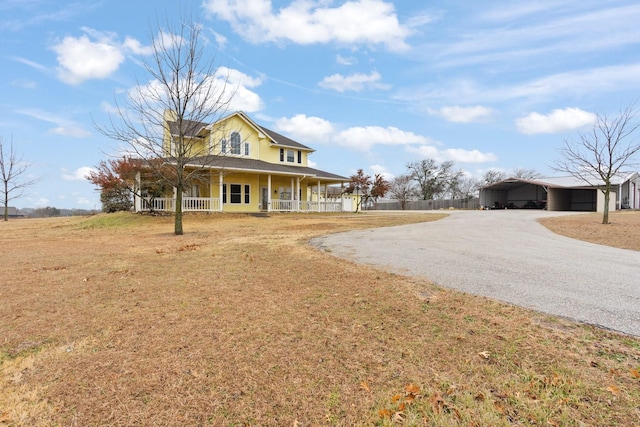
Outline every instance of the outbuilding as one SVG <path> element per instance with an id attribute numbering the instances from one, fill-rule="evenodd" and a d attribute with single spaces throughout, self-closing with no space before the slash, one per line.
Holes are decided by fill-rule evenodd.
<path id="1" fill-rule="evenodd" d="M 604 210 L 604 195 L 601 190 L 603 182 L 590 185 L 581 180 L 571 177 L 559 177 L 532 179 L 509 178 L 486 186 L 480 189 L 480 205 L 485 209 L 516 209 L 520 208 L 545 209 L 552 211 L 585 211 L 600 212 Z M 624 209 L 640 209 L 640 175 L 635 172 L 628 175 L 615 176 L 611 182 L 609 210 Z"/>

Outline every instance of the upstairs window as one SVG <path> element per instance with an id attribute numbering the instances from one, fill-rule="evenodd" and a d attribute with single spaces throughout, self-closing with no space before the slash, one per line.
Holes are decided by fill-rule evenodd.
<path id="1" fill-rule="evenodd" d="M 241 153 L 241 138 L 239 133 L 237 132 L 233 132 L 230 137 L 231 153 L 232 154 L 240 155 Z"/>
<path id="2" fill-rule="evenodd" d="M 280 161 L 283 162 L 284 162 L 284 149 L 280 148 Z"/>
<path id="3" fill-rule="evenodd" d="M 226 139 L 222 139 L 220 143 L 221 148 L 220 151 L 223 154 L 227 152 L 227 143 Z"/>
<path id="4" fill-rule="evenodd" d="M 293 163 L 294 161 L 295 163 L 295 155 L 293 150 L 287 150 L 287 162 Z"/>
<path id="5" fill-rule="evenodd" d="M 302 163 L 302 153 L 301 151 L 297 151 L 297 163 L 300 164 Z"/>

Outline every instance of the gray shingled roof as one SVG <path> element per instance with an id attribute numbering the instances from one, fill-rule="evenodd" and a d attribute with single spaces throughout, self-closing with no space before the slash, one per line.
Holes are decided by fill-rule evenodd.
<path id="1" fill-rule="evenodd" d="M 238 113 L 249 121 L 267 135 L 275 144 L 280 146 L 306 150 L 310 151 L 314 151 L 313 149 L 298 142 L 260 125 L 256 123 L 244 113 L 240 112 Z M 183 122 L 184 135 L 190 137 L 198 136 L 202 129 L 208 126 L 208 124 L 203 122 L 193 121 L 184 119 Z M 178 126 L 176 121 L 168 121 L 171 135 L 178 135 Z"/>
<path id="2" fill-rule="evenodd" d="M 204 127 L 208 126 L 208 124 L 203 122 L 193 121 L 184 119 L 182 123 L 183 125 L 184 135 L 188 137 L 193 137 L 197 136 Z M 178 125 L 176 121 L 168 121 L 170 132 L 173 135 L 178 135 L 179 133 Z"/>
<path id="3" fill-rule="evenodd" d="M 194 166 L 204 166 L 211 169 L 216 169 L 246 171 L 250 171 L 262 173 L 268 173 L 283 174 L 295 176 L 305 176 L 327 180 L 342 181 L 349 181 L 349 178 L 328 172 L 308 167 L 271 163 L 255 159 L 227 156 L 209 155 L 194 159 L 190 164 Z"/>
<path id="4" fill-rule="evenodd" d="M 278 133 L 264 127 L 260 126 L 260 127 L 277 145 L 281 145 L 285 147 L 289 147 L 308 150 L 312 150 L 312 149 L 300 143 L 282 135 L 278 134 Z"/>

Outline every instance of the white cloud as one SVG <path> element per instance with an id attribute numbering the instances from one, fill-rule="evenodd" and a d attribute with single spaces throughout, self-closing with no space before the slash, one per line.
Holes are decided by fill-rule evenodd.
<path id="1" fill-rule="evenodd" d="M 88 137 L 91 134 L 73 121 L 64 117 L 39 109 L 23 109 L 21 110 L 16 110 L 16 112 L 33 118 L 54 124 L 56 126 L 48 131 L 56 134 L 78 138 Z"/>
<path id="2" fill-rule="evenodd" d="M 401 90 L 397 96 L 398 100 L 417 105 L 436 102 L 441 103 L 455 103 L 462 99 L 469 103 L 493 103 L 510 102 L 518 100 L 546 102 L 566 96 L 583 96 L 587 93 L 593 96 L 618 91 L 630 92 L 640 90 L 640 62 L 634 63 L 587 69 L 558 73 L 526 81 L 520 81 L 497 86 L 481 85 L 471 79 L 455 79 L 445 84 L 429 84 L 423 87 L 411 87 Z"/>
<path id="3" fill-rule="evenodd" d="M 545 133 L 560 133 L 580 128 L 594 123 L 596 119 L 596 115 L 576 108 L 567 108 L 563 109 L 556 109 L 546 115 L 540 114 L 536 112 L 531 113 L 524 117 L 516 119 L 516 126 L 521 133 L 529 135 Z"/>
<path id="4" fill-rule="evenodd" d="M 469 150 L 458 148 L 443 149 L 443 150 L 431 145 L 424 145 L 417 147 L 408 147 L 407 151 L 415 154 L 422 158 L 431 158 L 439 162 L 449 161 L 450 160 L 456 163 L 479 163 L 492 162 L 497 160 L 497 156 L 492 153 L 484 153 L 477 150 Z"/>
<path id="5" fill-rule="evenodd" d="M 144 46 L 137 40 L 127 36 L 122 44 L 118 42 L 114 33 L 104 33 L 84 26 L 85 34 L 79 37 L 66 36 L 51 48 L 57 53 L 58 75 L 61 80 L 69 84 L 76 85 L 91 79 L 103 79 L 108 77 L 116 71 L 125 60 L 125 54 L 130 53 L 142 55 L 150 54 L 153 49 L 149 46 Z"/>
<path id="6" fill-rule="evenodd" d="M 93 202 L 85 197 L 79 196 L 77 196 L 76 201 L 76 205 L 87 206 L 94 204 Z"/>
<path id="7" fill-rule="evenodd" d="M 371 165 L 369 168 L 372 172 L 374 176 L 377 174 L 381 175 L 385 180 L 390 181 L 396 176 L 387 171 L 385 167 L 381 165 L 375 164 L 376 165 Z"/>
<path id="8" fill-rule="evenodd" d="M 341 93 L 348 91 L 354 91 L 358 92 L 368 88 L 388 89 L 391 86 L 379 83 L 382 77 L 377 71 L 374 71 L 369 74 L 356 73 L 348 76 L 344 76 L 340 74 L 335 74 L 324 78 L 318 85 L 326 89 L 331 89 Z"/>
<path id="9" fill-rule="evenodd" d="M 249 112 L 255 112 L 264 108 L 263 102 L 259 95 L 250 89 L 262 85 L 262 78 L 254 78 L 235 69 L 231 69 L 226 67 L 219 67 L 212 79 L 214 97 L 211 98 L 217 99 L 222 90 L 220 97 L 223 101 L 229 103 L 228 107 L 230 111 L 239 110 Z"/>
<path id="10" fill-rule="evenodd" d="M 326 141 L 330 138 L 334 131 L 332 124 L 328 121 L 317 117 L 308 117 L 302 113 L 289 118 L 281 118 L 275 121 L 276 130 L 285 132 L 293 138 L 304 141 L 321 142 Z"/>
<path id="11" fill-rule="evenodd" d="M 310 141 L 344 146 L 355 151 L 368 152 L 376 145 L 393 146 L 406 146 L 406 151 L 417 154 L 423 158 L 433 158 L 438 161 L 452 160 L 461 163 L 480 163 L 496 161 L 497 157 L 492 153 L 484 153 L 478 150 L 469 150 L 457 148 L 445 149 L 438 148 L 440 144 L 432 139 L 393 127 L 368 126 L 360 127 L 352 127 L 342 130 L 338 130 L 328 121 L 318 117 L 311 117 L 302 114 L 287 118 L 281 118 L 275 121 L 275 129 L 303 142 Z M 376 173 L 387 173 L 382 169 L 370 168 Z"/>
<path id="12" fill-rule="evenodd" d="M 50 132 L 60 135 L 65 136 L 77 138 L 84 138 L 90 136 L 90 132 L 87 131 L 79 126 L 59 126 L 50 130 Z"/>
<path id="13" fill-rule="evenodd" d="M 457 148 L 452 148 L 443 150 L 442 152 L 447 160 L 452 160 L 457 163 L 478 163 L 493 162 L 497 160 L 497 156 L 491 152 L 487 153 L 480 152 L 479 150 L 469 150 Z"/>
<path id="14" fill-rule="evenodd" d="M 264 107 L 263 102 L 259 95 L 250 89 L 262 85 L 262 79 L 249 76 L 237 70 L 224 67 L 219 67 L 213 76 L 198 76 L 192 84 L 201 84 L 199 96 L 193 96 L 193 103 L 198 104 L 203 100 L 199 97 L 206 97 L 206 101 L 218 103 L 218 108 L 224 106 L 231 111 L 239 110 L 247 112 L 255 112 L 260 110 Z M 136 103 L 143 103 L 147 105 L 157 104 L 160 109 L 168 98 L 168 88 L 157 80 L 153 80 L 144 85 L 134 87 L 129 90 L 129 97 Z M 179 85 L 187 85 L 186 81 L 180 81 Z M 185 93 L 189 90 L 184 87 L 181 92 Z"/>
<path id="15" fill-rule="evenodd" d="M 368 151 L 372 146 L 377 144 L 386 145 L 395 145 L 424 144 L 429 142 L 428 138 L 393 127 L 365 126 L 367 127 L 352 127 L 338 133 L 334 138 L 335 142 L 355 150 L 362 151 Z"/>
<path id="16" fill-rule="evenodd" d="M 431 111 L 432 113 L 442 117 L 448 121 L 456 123 L 472 123 L 485 122 L 490 119 L 494 113 L 493 109 L 481 106 L 462 107 L 458 106 L 450 106 L 446 107 L 443 107 L 439 110 Z"/>
<path id="17" fill-rule="evenodd" d="M 302 45 L 334 42 L 345 45 L 382 45 L 393 51 L 407 50 L 408 46 L 405 40 L 411 33 L 411 29 L 400 24 L 393 4 L 379 0 L 349 0 L 336 7 L 330 7 L 331 2 L 324 1 L 314 2 L 306 0 L 296 0 L 274 12 L 271 0 L 206 0 L 203 5 L 208 13 L 229 22 L 236 33 L 255 43 L 288 41 Z"/>
<path id="18" fill-rule="evenodd" d="M 347 66 L 356 64 L 358 62 L 356 57 L 345 57 L 341 55 L 338 54 L 336 57 L 336 62 L 341 65 L 347 65 Z"/>
<path id="19" fill-rule="evenodd" d="M 95 171 L 95 168 L 85 166 L 79 168 L 74 171 L 69 172 L 69 171 L 63 168 L 62 171 L 62 179 L 69 181 L 85 181 L 90 172 Z"/>
<path id="20" fill-rule="evenodd" d="M 217 45 L 222 49 L 225 47 L 228 42 L 228 38 L 223 35 L 219 33 L 215 32 L 213 32 Z"/>
<path id="21" fill-rule="evenodd" d="M 144 55 L 150 55 L 153 51 L 153 46 L 143 46 L 140 41 L 137 40 L 130 37 L 126 37 L 122 47 L 131 52 L 135 54 Z"/>
<path id="22" fill-rule="evenodd" d="M 59 63 L 58 72 L 60 79 L 65 82 L 74 85 L 79 84 L 89 79 L 101 79 L 107 77 L 117 70 L 125 58 L 122 52 L 116 46 L 101 42 L 93 42 L 85 35 L 78 38 L 70 37 L 66 37 L 52 49 L 58 54 L 57 59 Z"/>

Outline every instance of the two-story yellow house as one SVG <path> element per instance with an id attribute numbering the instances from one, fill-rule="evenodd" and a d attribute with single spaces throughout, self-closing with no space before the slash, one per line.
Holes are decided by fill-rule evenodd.
<path id="1" fill-rule="evenodd" d="M 329 192 L 342 187 L 350 180 L 346 177 L 309 167 L 307 158 L 314 150 L 302 144 L 257 124 L 243 112 L 235 112 L 213 123 L 190 122 L 182 129 L 188 129 L 186 138 L 197 142 L 198 151 L 201 155 L 190 157 L 186 170 L 199 169 L 204 178 L 183 192 L 182 211 L 233 212 L 321 212 L 345 210 L 345 198 L 328 197 Z M 175 188 L 174 193 L 158 198 L 135 197 L 134 204 L 136 211 L 152 210 L 161 211 L 175 211 Z M 177 128 L 174 114 L 168 110 L 164 116 L 164 149 L 168 158 L 172 153 L 172 144 L 176 139 Z"/>

